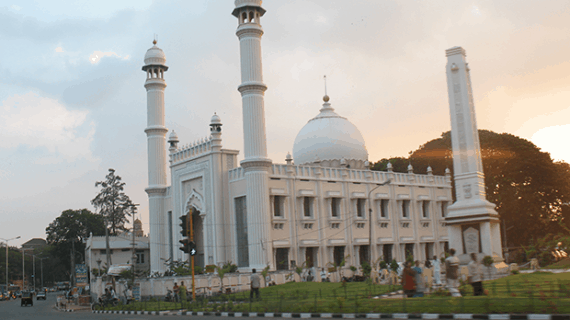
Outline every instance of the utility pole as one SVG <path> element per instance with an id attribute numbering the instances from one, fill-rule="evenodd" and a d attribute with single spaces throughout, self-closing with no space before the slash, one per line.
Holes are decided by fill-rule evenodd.
<path id="1" fill-rule="evenodd" d="M 21 238 L 18 235 L 17 237 L 9 239 L 6 239 L 0 238 L 0 240 L 4 240 L 6 245 L 6 253 L 5 257 L 6 263 L 6 274 L 5 272 L 6 280 L 6 291 L 8 291 L 9 283 L 8 270 L 9 272 L 8 265 L 8 258 L 9 254 L 8 245 L 8 241 L 9 241 Z"/>
<path id="2" fill-rule="evenodd" d="M 32 254 L 33 260 L 33 276 L 32 274 L 33 282 L 33 288 L 35 292 L 36 277 L 35 276 L 35 256 L 36 255 Z"/>
<path id="3" fill-rule="evenodd" d="M 137 259 L 136 251 L 135 232 L 135 213 L 134 211 L 133 214 L 133 219 L 132 238 L 132 265 L 132 270 L 131 268 L 132 274 L 132 284 L 134 288 L 135 280 L 135 263 Z M 134 207 L 135 212 L 136 211 L 136 206 L 138 206 L 141 204 L 132 204 L 131 207 Z"/>
<path id="4" fill-rule="evenodd" d="M 372 192 L 381 186 L 383 186 L 390 183 L 392 181 L 389 179 L 384 182 L 379 184 L 375 187 L 369 191 L 368 195 L 369 205 L 369 253 L 370 265 L 372 268 L 372 251 L 373 253 L 372 245 L 373 247 L 372 240 L 372 223 L 373 225 L 372 217 L 373 213 L 371 195 Z"/>
<path id="5" fill-rule="evenodd" d="M 25 290 L 25 261 L 24 256 L 25 258 L 25 250 L 33 250 L 33 248 L 26 248 L 22 247 L 22 283 L 22 290 Z"/>
<path id="6" fill-rule="evenodd" d="M 195 288 L 195 273 L 194 268 L 195 270 L 194 263 L 194 254 L 190 253 L 191 264 L 192 282 L 192 293 L 193 301 L 196 301 Z M 191 208 L 189 214 L 188 220 L 189 226 L 190 240 L 191 244 L 194 240 L 193 223 L 193 218 L 194 210 L 195 209 Z"/>
<path id="7" fill-rule="evenodd" d="M 75 238 L 73 239 L 72 240 L 71 259 L 71 287 L 74 287 L 75 285 L 76 276 L 75 273 L 75 245 L 74 247 L 75 242 Z"/>

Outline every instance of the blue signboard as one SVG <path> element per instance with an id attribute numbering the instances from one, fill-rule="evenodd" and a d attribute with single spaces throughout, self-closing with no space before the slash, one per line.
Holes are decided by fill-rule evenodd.
<path id="1" fill-rule="evenodd" d="M 76 278 L 76 283 L 79 285 L 86 285 L 87 283 L 87 269 L 85 264 L 76 264 L 75 268 Z"/>

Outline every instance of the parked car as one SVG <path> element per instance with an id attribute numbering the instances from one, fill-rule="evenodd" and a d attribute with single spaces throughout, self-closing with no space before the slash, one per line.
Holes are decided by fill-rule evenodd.
<path id="1" fill-rule="evenodd" d="M 41 299 L 46 300 L 46 293 L 42 290 L 43 291 L 39 291 L 36 295 L 36 299 L 39 300 Z"/>
<path id="2" fill-rule="evenodd" d="M 25 292 L 21 292 L 21 306 L 28 305 L 33 306 L 33 296 L 32 292 L 26 291 Z"/>
<path id="3" fill-rule="evenodd" d="M 0 292 L 0 301 L 9 300 L 10 298 L 9 293 L 7 292 Z"/>

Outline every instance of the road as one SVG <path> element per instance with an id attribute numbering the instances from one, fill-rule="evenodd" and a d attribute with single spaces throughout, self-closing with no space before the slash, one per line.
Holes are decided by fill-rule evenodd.
<path id="1" fill-rule="evenodd" d="M 56 293 L 48 293 L 46 301 L 34 299 L 34 306 L 21 307 L 19 299 L 7 301 L 0 301 L 0 320 L 30 320 L 34 319 L 61 320 L 70 320 L 74 319 L 89 320 L 108 320 L 137 319 L 160 319 L 164 317 L 153 315 L 132 315 L 110 314 L 95 314 L 90 311 L 65 312 L 54 309 L 56 298 Z M 192 316 L 192 318 L 199 318 L 199 320 L 212 320 L 229 319 L 215 316 Z M 191 316 L 176 316 L 168 318 L 177 319 L 187 319 Z"/>

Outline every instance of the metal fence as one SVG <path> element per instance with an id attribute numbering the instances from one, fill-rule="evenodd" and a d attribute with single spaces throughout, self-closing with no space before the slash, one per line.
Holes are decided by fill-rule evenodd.
<path id="1" fill-rule="evenodd" d="M 401 294 L 401 286 L 378 285 L 370 282 L 357 284 L 351 283 L 335 284 L 325 288 L 316 288 L 310 285 L 305 289 L 288 290 L 275 287 L 261 290 L 261 296 L 250 298 L 250 291 L 228 294 L 200 295 L 194 302 L 190 298 L 186 301 L 166 302 L 163 297 L 142 297 L 141 301 L 112 307 L 100 308 L 108 310 L 139 310 L 152 311 L 179 310 L 213 312 L 263 312 L 286 313 L 426 313 L 473 313 L 477 314 L 492 313 L 570 313 L 570 281 L 552 281 L 516 283 L 511 284 L 508 280 L 503 283 L 492 282 L 485 284 L 486 295 L 474 297 L 471 285 L 462 284 L 459 288 L 463 297 L 451 297 L 446 289 L 437 289 L 425 294 L 424 297 L 408 298 Z"/>

